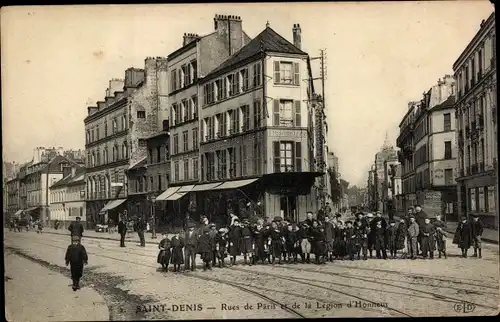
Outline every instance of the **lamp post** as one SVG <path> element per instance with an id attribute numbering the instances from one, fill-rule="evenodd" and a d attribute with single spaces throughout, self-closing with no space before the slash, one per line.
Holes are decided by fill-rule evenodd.
<path id="1" fill-rule="evenodd" d="M 153 195 L 151 195 L 150 198 L 152 205 L 151 204 L 152 214 L 152 239 L 156 239 L 156 220 L 155 207 L 155 203 L 156 197 Z"/>

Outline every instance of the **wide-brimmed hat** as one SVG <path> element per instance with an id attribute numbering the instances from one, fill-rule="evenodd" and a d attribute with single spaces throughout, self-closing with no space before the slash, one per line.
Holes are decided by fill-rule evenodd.
<path id="1" fill-rule="evenodd" d="M 373 214 L 372 213 L 368 213 L 366 216 L 366 217 L 371 218 L 373 217 Z"/>

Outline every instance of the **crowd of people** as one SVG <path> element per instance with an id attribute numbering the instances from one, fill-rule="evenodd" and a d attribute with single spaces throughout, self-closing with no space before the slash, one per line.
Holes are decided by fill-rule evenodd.
<path id="1" fill-rule="evenodd" d="M 248 220 L 240 220 L 235 216 L 230 214 L 231 220 L 230 226 L 217 229 L 215 224 L 209 223 L 207 217 L 202 217 L 199 227 L 192 223 L 188 225 L 186 232 L 178 233 L 170 238 L 164 233 L 160 242 L 157 261 L 166 270 L 173 264 L 173 271 L 194 270 L 196 256 L 201 255 L 204 270 L 217 266 L 237 265 L 236 256 L 243 256 L 243 265 L 295 263 L 314 263 L 319 265 L 336 260 L 366 260 L 370 258 L 384 259 L 409 258 L 415 260 L 420 256 L 424 259 L 434 259 L 434 254 L 437 250 L 439 258 L 447 258 L 445 224 L 439 215 L 432 219 L 419 206 L 409 209 L 408 214 L 397 221 L 385 219 L 381 212 L 371 213 L 358 212 L 354 221 L 343 221 L 340 214 L 333 215 L 328 213 L 315 216 L 312 212 L 308 212 L 304 221 L 299 223 L 289 222 L 278 217 L 269 223 L 261 219 L 252 225 Z M 468 248 L 474 247 L 474 256 L 481 255 L 481 245 L 482 223 L 475 216 L 472 221 L 463 221 L 459 224 L 453 240 L 462 250 L 462 256 L 466 257 Z"/>

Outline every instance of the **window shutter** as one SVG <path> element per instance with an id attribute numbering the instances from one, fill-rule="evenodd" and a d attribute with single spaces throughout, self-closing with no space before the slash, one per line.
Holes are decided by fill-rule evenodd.
<path id="1" fill-rule="evenodd" d="M 274 172 L 280 172 L 280 142 L 278 141 L 274 141 L 273 143 L 273 147 L 274 163 Z"/>
<path id="2" fill-rule="evenodd" d="M 280 62 L 278 61 L 274 61 L 274 82 L 275 84 L 279 84 L 280 82 Z"/>
<path id="3" fill-rule="evenodd" d="M 294 63 L 294 84 L 296 85 L 300 85 L 300 78 L 299 63 Z"/>
<path id="4" fill-rule="evenodd" d="M 256 68 L 257 64 L 254 64 L 251 69 L 252 73 L 250 78 L 250 74 L 249 75 L 249 79 L 252 79 L 252 87 L 255 87 L 257 85 L 256 76 L 257 75 L 256 72 Z M 249 72 L 250 73 L 250 69 Z"/>
<path id="5" fill-rule="evenodd" d="M 201 156 L 201 168 L 200 166 L 201 170 L 201 181 L 204 181 L 205 179 L 205 170 L 204 166 L 205 162 L 204 163 L 205 159 L 205 155 L 203 153 Z"/>
<path id="6" fill-rule="evenodd" d="M 300 127 L 301 125 L 301 102 L 298 100 L 294 102 L 295 104 L 295 125 L 296 127 Z"/>
<path id="7" fill-rule="evenodd" d="M 302 172 L 302 157 L 301 142 L 295 142 L 295 167 L 294 171 L 297 172 Z"/>
<path id="8" fill-rule="evenodd" d="M 280 124 L 280 104 L 279 99 L 274 99 L 273 106 L 273 125 L 275 126 L 279 126 Z"/>
<path id="9" fill-rule="evenodd" d="M 179 69 L 178 70 L 178 87 L 179 89 L 182 88 L 182 72 L 181 68 Z"/>

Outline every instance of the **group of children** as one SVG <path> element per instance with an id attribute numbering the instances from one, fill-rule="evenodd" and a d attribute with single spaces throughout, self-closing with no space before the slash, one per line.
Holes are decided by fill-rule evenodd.
<path id="1" fill-rule="evenodd" d="M 188 232 L 176 234 L 171 240 L 164 233 L 159 245 L 160 250 L 157 261 L 167 271 L 169 264 L 174 264 L 174 271 L 180 271 L 183 264 L 185 270 L 195 270 L 194 262 L 197 254 L 201 255 L 204 270 L 210 269 L 214 266 L 225 267 L 227 258 L 230 265 L 236 265 L 236 256 L 243 256 L 244 265 L 295 263 L 307 263 L 324 264 L 328 261 L 349 259 L 349 260 L 373 258 L 374 250 L 376 258 L 388 259 L 387 250 L 392 258 L 397 258 L 398 251 L 402 251 L 402 258 L 406 258 L 406 239 L 410 240 L 409 224 L 402 218 L 398 226 L 394 220 L 387 222 L 378 211 L 376 215 L 359 213 L 354 221 L 342 221 L 340 213 L 332 218 L 327 214 L 318 219 L 313 218 L 313 213 L 309 212 L 306 219 L 298 224 L 281 220 L 264 223 L 262 219 L 253 225 L 247 220 L 240 221 L 233 215 L 231 225 L 217 230 L 215 224 L 209 224 L 207 218 L 202 218 L 202 225 L 196 230 L 194 224 L 188 225 Z M 440 228 L 434 241 L 443 242 L 445 237 L 444 231 Z M 423 245 L 423 251 L 429 250 Z M 311 261 L 311 254 L 315 256 Z"/>

